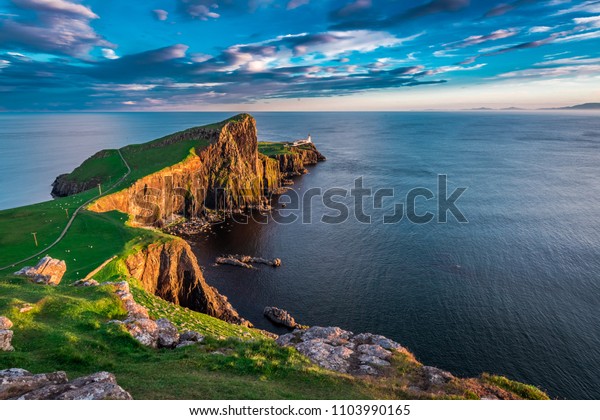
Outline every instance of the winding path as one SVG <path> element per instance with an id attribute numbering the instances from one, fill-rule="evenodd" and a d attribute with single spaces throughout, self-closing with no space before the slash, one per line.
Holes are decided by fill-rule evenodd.
<path id="1" fill-rule="evenodd" d="M 67 224 L 57 239 L 51 244 L 42 250 L 33 255 L 9 265 L 0 268 L 0 271 L 2 271 L 18 265 L 41 255 L 45 253 L 59 243 L 64 238 L 76 217 L 82 209 L 95 200 L 107 194 L 123 182 L 128 177 L 131 172 L 131 168 L 123 156 L 120 149 L 116 149 L 127 169 L 127 172 L 114 184 L 104 192 L 90 199 L 77 208 L 73 213 Z"/>

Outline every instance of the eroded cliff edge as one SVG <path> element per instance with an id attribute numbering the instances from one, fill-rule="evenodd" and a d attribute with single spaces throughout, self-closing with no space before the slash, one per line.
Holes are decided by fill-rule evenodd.
<path id="1" fill-rule="evenodd" d="M 100 198 L 89 206 L 88 211 L 103 212 L 117 210 L 129 215 L 132 225 L 161 227 L 173 220 L 173 216 L 190 218 L 202 216 L 207 209 L 215 210 L 242 211 L 257 208 L 268 208 L 270 195 L 279 192 L 285 179 L 306 172 L 305 165 L 312 165 L 325 159 L 312 144 L 295 147 L 286 144 L 284 153 L 269 156 L 259 153 L 256 122 L 250 115 L 241 114 L 220 124 L 189 130 L 166 137 L 157 142 L 148 143 L 148 148 L 197 138 L 208 142 L 207 146 L 191 150 L 189 155 L 182 161 L 136 180 L 127 188 Z M 172 238 L 151 245 L 127 257 L 125 263 L 130 275 L 139 280 L 145 290 L 173 303 L 201 312 L 232 323 L 250 326 L 249 322 L 241 317 L 222 294 L 206 283 L 196 258 L 187 243 L 180 239 Z"/>
<path id="2" fill-rule="evenodd" d="M 241 317 L 228 301 L 226 297 L 220 294 L 217 289 L 207 284 L 204 278 L 196 258 L 186 241 L 179 239 L 174 239 L 167 242 L 151 244 L 146 248 L 128 256 L 125 260 L 125 265 L 130 275 L 139 280 L 141 285 L 146 291 L 173 303 L 193 309 L 228 322 L 251 327 L 251 323 Z"/>
<path id="3" fill-rule="evenodd" d="M 260 154 L 258 148 L 256 121 L 250 115 L 242 114 L 214 127 L 211 132 L 205 135 L 210 141 L 209 145 L 203 149 L 194 151 L 183 161 L 137 180 L 129 187 L 121 191 L 101 198 L 91 205 L 89 209 L 98 212 L 117 210 L 130 214 L 134 223 L 145 225 L 161 225 L 174 214 L 190 217 L 200 216 L 207 209 L 234 211 L 268 207 L 268 197 L 279 190 L 285 177 L 305 173 L 305 165 L 313 164 L 325 159 L 312 144 L 307 146 L 290 148 L 291 152 L 271 157 Z"/>

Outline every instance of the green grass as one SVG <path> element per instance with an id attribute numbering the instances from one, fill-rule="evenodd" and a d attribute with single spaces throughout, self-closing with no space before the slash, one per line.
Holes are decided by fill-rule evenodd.
<path id="1" fill-rule="evenodd" d="M 482 379 L 487 382 L 495 385 L 505 390 L 513 393 L 524 399 L 533 400 L 548 400 L 549 398 L 546 394 L 536 387 L 511 380 L 503 376 L 483 374 Z"/>
<path id="2" fill-rule="evenodd" d="M 288 146 L 283 143 L 275 142 L 259 142 L 258 147 L 259 153 L 260 153 L 269 157 L 273 157 L 279 155 L 288 155 L 294 153 L 292 149 Z"/>
<path id="3" fill-rule="evenodd" d="M 49 245 L 56 240 L 68 222 L 67 209 L 69 217 L 82 204 L 98 194 L 98 190 L 90 190 L 83 193 L 67 197 L 23 207 L 0 211 L 0 257 L 0 267 L 9 264 L 33 254 Z M 32 232 L 37 232 L 39 246 L 35 246 Z"/>
<path id="4" fill-rule="evenodd" d="M 77 168 L 66 177 L 67 180 L 81 182 L 93 180 L 97 183 L 103 184 L 118 180 L 127 172 L 126 166 L 116 150 L 104 150 L 87 159 Z"/>
<path id="5" fill-rule="evenodd" d="M 246 341 L 234 338 L 222 339 L 208 331 L 220 323 L 224 329 L 233 328 L 229 324 L 200 314 L 190 313 L 185 316 L 196 326 L 208 322 L 210 327 L 200 331 L 208 335 L 205 344 L 174 350 L 155 350 L 141 346 L 126 333 L 123 328 L 107 321 L 125 317 L 125 312 L 112 293 L 110 287 L 75 288 L 62 284 L 56 287 L 39 286 L 22 279 L 6 278 L 0 281 L 0 314 L 9 316 L 14 322 L 14 352 L 0 352 L 0 369 L 18 366 L 37 373 L 64 370 L 72 378 L 103 370 L 114 372 L 119 383 L 137 399 L 219 399 L 302 398 L 311 399 L 334 398 L 374 398 L 389 391 L 314 367 L 294 350 L 279 347 L 272 340 L 255 338 Z M 18 311 L 25 304 L 31 304 L 35 309 L 24 313 Z M 225 355 L 213 354 L 217 350 Z"/>
<path id="6" fill-rule="evenodd" d="M 130 185 L 137 180 L 143 177 L 161 170 L 165 168 L 176 164 L 182 161 L 189 156 L 206 147 L 210 144 L 208 140 L 202 139 L 192 139 L 158 147 L 149 147 L 149 144 L 135 145 L 125 147 L 121 150 L 124 156 L 131 168 L 131 173 L 126 180 L 123 187 Z"/>

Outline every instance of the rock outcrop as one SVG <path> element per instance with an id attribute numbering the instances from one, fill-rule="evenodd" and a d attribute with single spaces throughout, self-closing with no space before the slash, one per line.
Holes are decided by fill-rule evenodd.
<path id="1" fill-rule="evenodd" d="M 275 307 L 264 307 L 263 315 L 269 319 L 274 323 L 290 328 L 297 329 L 305 329 L 306 327 L 302 325 L 297 323 L 293 317 L 286 311 L 282 309 Z"/>
<path id="2" fill-rule="evenodd" d="M 247 326 L 253 326 L 250 322 L 241 317 L 228 301 L 226 297 L 220 294 L 217 289 L 207 284 L 195 256 L 187 243 L 179 238 L 163 243 L 150 244 L 146 249 L 131 255 L 126 259 L 125 264 L 131 276 L 139 280 L 145 290 L 168 301 L 209 315 L 232 323 Z"/>
<path id="3" fill-rule="evenodd" d="M 293 153 L 277 155 L 273 157 L 279 162 L 279 170 L 283 177 L 287 178 L 304 174 L 307 172 L 305 166 L 314 165 L 321 161 L 325 161 L 326 159 L 316 148 L 313 144 L 306 144 L 301 146 L 291 148 Z"/>
<path id="4" fill-rule="evenodd" d="M 265 203 L 264 192 L 279 187 L 279 174 L 273 171 L 277 166 L 259 156 L 255 119 L 244 113 L 210 129 L 206 129 L 205 138 L 211 139 L 211 144 L 179 163 L 137 180 L 131 187 L 99 199 L 90 206 L 90 210 L 100 212 L 119 210 L 134 216 L 136 223 L 158 225 L 174 214 L 185 214 L 187 218 L 201 215 L 205 208 L 230 210 L 262 207 Z"/>
<path id="5" fill-rule="evenodd" d="M 173 348 L 201 342 L 204 338 L 201 334 L 191 331 L 187 331 L 180 335 L 176 327 L 167 318 L 162 318 L 155 321 L 151 319 L 146 308 L 136 302 L 130 290 L 128 282 L 122 282 L 113 283 L 104 283 L 101 285 L 109 285 L 115 287 L 115 293 L 123 303 L 128 315 L 124 321 L 110 321 L 113 323 L 123 325 L 132 336 L 135 339 L 143 345 L 154 348 Z"/>
<path id="6" fill-rule="evenodd" d="M 270 260 L 262 258 L 243 255 L 225 255 L 216 259 L 216 264 L 223 265 L 230 265 L 237 266 L 250 269 L 255 268 L 250 264 L 253 263 L 268 265 L 274 267 L 280 267 L 282 263 L 281 259 L 277 258 Z"/>
<path id="7" fill-rule="evenodd" d="M 65 372 L 59 372 L 40 374 L 33 374 L 23 369 L 13 368 L 0 371 L 0 400 L 12 399 L 17 400 L 132 400 L 131 395 L 118 385 L 113 374 L 106 372 L 100 372 L 73 380 L 69 382 Z"/>
<path id="8" fill-rule="evenodd" d="M 385 337 L 366 333 L 356 335 L 351 332 L 343 330 L 338 327 L 320 327 L 316 326 L 303 330 L 296 330 L 291 333 L 280 336 L 276 341 L 279 345 L 295 347 L 298 351 L 323 368 L 343 373 L 359 375 L 381 375 L 385 368 L 389 367 L 393 352 L 405 350 L 401 345 Z"/>
<path id="9" fill-rule="evenodd" d="M 13 332 L 11 329 L 13 325 L 12 321 L 6 317 L 0 315 L 0 351 L 13 351 L 14 349 L 12 345 Z"/>
<path id="10" fill-rule="evenodd" d="M 310 144 L 292 148 L 292 153 L 270 157 L 258 153 L 256 122 L 250 115 L 243 114 L 209 128 L 204 128 L 200 137 L 211 141 L 209 146 L 196 152 L 181 162 L 140 179 L 128 188 L 101 198 L 92 204 L 88 209 L 98 212 L 117 210 L 132 215 L 136 224 L 161 226 L 175 214 L 182 214 L 189 218 L 201 216 L 206 208 L 218 210 L 236 211 L 254 208 L 265 209 L 269 208 L 267 196 L 281 191 L 282 181 L 285 177 L 306 172 L 304 167 L 326 159 Z M 180 140 L 192 135 L 189 130 L 180 134 Z"/>
<path id="11" fill-rule="evenodd" d="M 36 283 L 55 286 L 61 282 L 63 276 L 67 269 L 65 261 L 54 259 L 47 255 L 41 259 L 35 267 L 25 267 L 13 274 L 29 277 Z"/>

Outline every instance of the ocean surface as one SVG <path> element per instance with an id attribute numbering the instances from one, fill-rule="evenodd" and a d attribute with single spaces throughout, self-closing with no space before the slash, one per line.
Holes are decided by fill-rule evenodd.
<path id="1" fill-rule="evenodd" d="M 218 288 L 245 317 L 261 328 L 281 331 L 262 316 L 264 306 L 277 306 L 287 310 L 301 323 L 311 325 L 335 325 L 357 332 L 375 332 L 393 338 L 412 350 L 421 361 L 466 376 L 488 371 L 539 386 L 555 398 L 600 398 L 600 114 L 577 113 L 257 113 L 260 140 L 293 140 L 310 134 L 327 161 L 311 168 L 309 174 L 297 179 L 294 188 L 300 195 L 314 188 L 350 190 L 361 176 L 364 188 L 391 188 L 396 196 L 385 198 L 381 209 L 374 209 L 365 197 L 364 212 L 373 216 L 370 224 L 358 221 L 353 215 L 356 204 L 352 198 L 339 199 L 348 205 L 350 216 L 344 223 L 321 223 L 321 216 L 337 214 L 314 197 L 308 224 L 290 203 L 282 213 L 300 215 L 294 223 L 278 223 L 272 219 L 218 225 L 213 234 L 192 238 L 208 282 Z M 119 114 L 8 114 L 0 114 L 0 208 L 9 208 L 49 199 L 50 185 L 56 175 L 68 172 L 97 150 L 150 140 L 174 131 L 224 119 L 232 114 L 203 113 Z M 449 213 L 447 223 L 414 224 L 405 216 L 399 223 L 384 224 L 381 219 L 414 188 L 428 188 L 437 196 L 438 174 L 447 174 L 449 195 L 456 187 L 467 188 L 456 204 L 469 223 L 460 223 Z M 257 270 L 213 266 L 214 258 L 223 253 L 240 253 L 284 260 L 280 269 L 260 265 Z M 417 215 L 429 211 L 437 215 L 435 200 L 417 199 Z"/>

